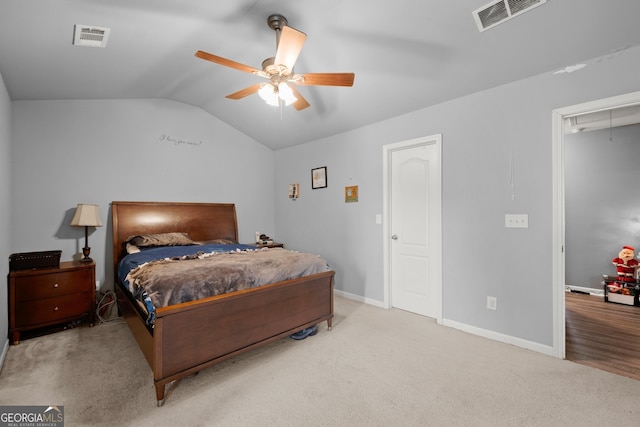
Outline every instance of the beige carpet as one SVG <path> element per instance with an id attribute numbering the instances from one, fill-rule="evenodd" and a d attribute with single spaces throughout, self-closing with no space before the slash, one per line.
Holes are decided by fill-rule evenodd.
<path id="1" fill-rule="evenodd" d="M 300 342 L 287 338 L 205 370 L 176 384 L 170 391 L 164 407 L 157 407 L 151 372 L 126 325 L 118 321 L 90 328 L 84 327 L 23 341 L 19 346 L 11 346 L 0 375 L 0 405 L 64 405 L 66 426 L 633 426 L 640 425 L 640 382 L 437 325 L 433 320 L 397 310 L 385 310 L 338 297 L 335 302 L 336 316 L 332 332 L 323 323 L 317 335 Z"/>

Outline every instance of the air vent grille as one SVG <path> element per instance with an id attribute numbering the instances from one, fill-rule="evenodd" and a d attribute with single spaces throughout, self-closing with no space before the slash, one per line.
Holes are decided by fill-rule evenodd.
<path id="1" fill-rule="evenodd" d="M 100 27 L 83 25 L 76 24 L 74 27 L 74 45 L 94 47 L 106 47 L 107 41 L 109 36 L 110 30 L 109 28 Z"/>
<path id="2" fill-rule="evenodd" d="M 508 0 L 507 2 L 512 15 L 522 12 L 536 5 L 538 5 L 542 2 L 539 0 Z"/>
<path id="3" fill-rule="evenodd" d="M 478 9 L 473 12 L 474 18 L 481 32 L 493 27 L 531 9 L 546 3 L 546 0 L 499 0 L 493 2 Z"/>
<path id="4" fill-rule="evenodd" d="M 478 17 L 480 20 L 484 29 L 492 26 L 500 22 L 509 18 L 509 13 L 507 10 L 506 5 L 503 0 L 498 3 L 494 4 L 487 8 L 478 12 Z"/>

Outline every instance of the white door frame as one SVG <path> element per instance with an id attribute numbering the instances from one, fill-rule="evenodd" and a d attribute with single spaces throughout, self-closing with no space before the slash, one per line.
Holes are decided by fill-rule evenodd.
<path id="1" fill-rule="evenodd" d="M 558 358 L 565 359 L 565 340 L 565 255 L 564 251 L 565 239 L 564 183 L 565 161 L 564 119 L 568 117 L 625 106 L 640 104 L 640 91 L 627 94 L 603 99 L 553 110 L 552 116 L 553 184 L 553 312 L 553 355 Z"/>
<path id="2" fill-rule="evenodd" d="M 383 146 L 383 231 L 384 285 L 384 297 L 383 306 L 388 309 L 391 308 L 391 285 L 390 234 L 390 189 L 389 180 L 390 178 L 391 152 L 412 147 L 431 145 L 435 144 L 437 148 L 437 161 L 440 168 L 440 180 L 442 183 L 442 134 L 428 136 L 414 139 L 390 144 Z M 441 212 L 442 206 L 442 191 L 440 186 L 439 198 L 441 207 L 435 220 L 439 225 L 437 232 L 433 233 L 433 238 L 436 242 L 437 252 L 434 256 L 434 266 L 437 270 L 435 274 L 437 278 L 437 287 L 436 292 L 438 301 L 436 319 L 438 324 L 442 324 L 442 216 Z"/>

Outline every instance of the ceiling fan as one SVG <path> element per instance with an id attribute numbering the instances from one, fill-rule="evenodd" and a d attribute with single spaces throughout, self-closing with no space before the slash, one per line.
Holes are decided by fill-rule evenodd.
<path id="1" fill-rule="evenodd" d="M 270 28 L 276 31 L 276 55 L 263 61 L 261 70 L 200 50 L 195 53 L 196 57 L 268 79 L 267 83 L 258 83 L 226 96 L 226 98 L 237 100 L 253 94 L 257 92 L 268 104 L 278 106 L 283 104 L 288 105 L 293 105 L 296 110 L 302 110 L 310 106 L 306 99 L 296 90 L 296 85 L 317 86 L 342 86 L 349 87 L 353 85 L 355 73 L 317 73 L 295 74 L 293 68 L 306 39 L 306 34 L 288 26 L 286 18 L 277 14 L 268 17 L 267 21 Z"/>

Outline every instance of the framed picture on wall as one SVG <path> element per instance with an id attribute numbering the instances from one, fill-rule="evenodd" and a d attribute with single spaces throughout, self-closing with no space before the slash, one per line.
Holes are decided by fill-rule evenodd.
<path id="1" fill-rule="evenodd" d="M 348 203 L 358 202 L 358 186 L 349 186 L 345 187 L 345 202 Z"/>
<path id="2" fill-rule="evenodd" d="M 311 170 L 312 185 L 312 189 L 327 188 L 327 167 L 319 167 Z"/>
<path id="3" fill-rule="evenodd" d="M 294 200 L 298 198 L 299 196 L 299 184 L 290 184 L 289 187 L 289 198 Z"/>

